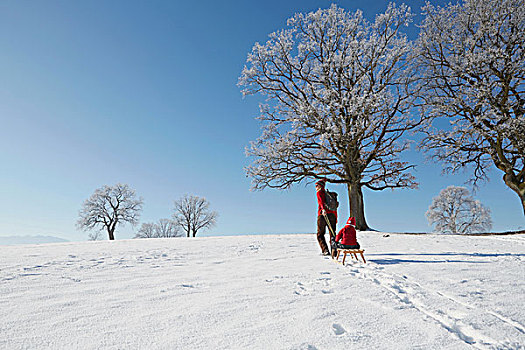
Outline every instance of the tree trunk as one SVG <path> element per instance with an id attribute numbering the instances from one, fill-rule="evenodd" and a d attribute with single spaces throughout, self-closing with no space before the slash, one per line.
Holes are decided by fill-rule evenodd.
<path id="1" fill-rule="evenodd" d="M 192 233 L 193 233 L 193 237 L 196 237 L 197 230 L 193 230 Z"/>
<path id="2" fill-rule="evenodd" d="M 114 229 L 108 229 L 109 240 L 114 240 Z"/>
<path id="3" fill-rule="evenodd" d="M 363 196 L 360 184 L 352 184 L 348 183 L 347 185 L 349 200 L 350 216 L 355 217 L 356 221 L 356 229 L 361 231 L 370 229 L 366 221 L 364 211 L 364 205 Z"/>
<path id="4" fill-rule="evenodd" d="M 524 217 L 525 215 L 525 194 L 522 194 L 518 192 L 517 193 L 520 199 L 522 206 Z"/>
<path id="5" fill-rule="evenodd" d="M 524 216 L 525 214 L 525 184 L 522 180 L 521 183 L 516 176 L 512 173 L 508 173 L 504 174 L 503 179 L 506 185 L 517 194 L 520 199 L 522 206 Z"/>

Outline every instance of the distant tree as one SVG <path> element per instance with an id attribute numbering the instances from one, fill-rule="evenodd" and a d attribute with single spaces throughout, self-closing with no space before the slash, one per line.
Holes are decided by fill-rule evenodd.
<path id="1" fill-rule="evenodd" d="M 176 222 L 172 220 L 166 219 L 160 219 L 157 223 L 155 227 L 155 229 L 157 237 L 162 238 L 167 238 L 178 237 L 182 235 Z"/>
<path id="2" fill-rule="evenodd" d="M 88 240 L 91 241 L 97 241 L 102 239 L 102 232 L 100 231 L 93 231 L 88 234 Z"/>
<path id="3" fill-rule="evenodd" d="M 492 221 L 490 213 L 490 209 L 484 207 L 479 200 L 474 200 L 467 189 L 465 187 L 449 186 L 440 192 L 438 196 L 434 198 L 426 214 L 428 220 L 430 225 L 436 225 L 434 231 L 444 233 L 461 233 L 488 232 L 492 227 Z"/>
<path id="4" fill-rule="evenodd" d="M 134 238 L 156 238 L 155 224 L 153 223 L 143 223 L 140 228 L 136 234 Z"/>
<path id="5" fill-rule="evenodd" d="M 362 12 L 348 13 L 335 5 L 306 14 L 297 14 L 288 20 L 288 28 L 272 33 L 265 44 L 255 44 L 239 79 L 244 95 L 261 95 L 267 97 L 267 103 L 260 106 L 263 125 L 262 136 L 247 149 L 247 155 L 255 158 L 254 163 L 246 168 L 247 175 L 253 179 L 253 189 L 276 188 L 285 189 L 304 180 L 325 179 L 329 182 L 345 184 L 348 191 L 350 215 L 355 217 L 358 230 L 365 230 L 369 228 L 365 218 L 362 188 L 376 190 L 418 187 L 415 178 L 409 171 L 415 166 L 400 160 L 400 154 L 410 146 L 404 136 L 421 125 L 423 118 L 413 118 L 411 111 L 415 96 L 415 73 L 412 69 L 414 46 L 399 29 L 410 22 L 413 16 L 407 6 L 390 4 L 384 13 L 378 15 L 372 24 L 364 18 Z"/>
<path id="6" fill-rule="evenodd" d="M 205 198 L 191 195 L 184 195 L 181 199 L 175 201 L 173 218 L 177 225 L 182 228 L 188 237 L 193 236 L 194 238 L 199 230 L 209 228 L 215 225 L 218 214 L 217 212 L 209 210 L 209 203 Z"/>
<path id="7" fill-rule="evenodd" d="M 156 223 L 143 223 L 134 238 L 165 238 L 180 237 L 181 233 L 177 224 L 177 223 L 172 220 L 166 219 L 161 219 Z"/>
<path id="8" fill-rule="evenodd" d="M 96 190 L 91 197 L 84 202 L 79 214 L 79 219 L 76 226 L 85 231 L 90 230 L 106 230 L 110 240 L 114 240 L 114 233 L 118 224 L 123 223 L 137 224 L 142 208 L 143 202 L 142 198 L 136 198 L 135 191 L 131 189 L 128 185 L 119 183 L 113 186 L 104 186 Z"/>
<path id="9" fill-rule="evenodd" d="M 426 13 L 419 38 L 420 60 L 424 85 L 423 95 L 424 113 L 439 120 L 449 121 L 450 127 L 430 129 L 422 143 L 423 148 L 432 153 L 433 158 L 444 163 L 446 172 L 455 172 L 465 167 L 473 167 L 473 174 L 471 180 L 474 184 L 481 180 L 488 180 L 487 171 L 494 166 L 502 172 L 504 183 L 519 196 L 525 216 L 525 29 L 525 2 L 521 0 L 466 0 L 456 4 L 450 4 L 442 8 L 428 4 L 424 9 Z"/>

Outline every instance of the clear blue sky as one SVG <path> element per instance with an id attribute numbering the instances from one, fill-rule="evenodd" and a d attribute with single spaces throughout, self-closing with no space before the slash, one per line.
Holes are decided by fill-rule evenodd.
<path id="1" fill-rule="evenodd" d="M 127 183 L 145 200 L 141 223 L 171 216 L 174 200 L 187 193 L 206 197 L 219 213 L 218 225 L 205 235 L 315 232 L 316 203 L 314 186 L 301 184 L 287 191 L 250 192 L 250 179 L 246 179 L 243 168 L 251 161 L 245 157 L 244 148 L 260 135 L 257 98 L 243 98 L 236 84 L 247 55 L 256 41 L 264 42 L 268 34 L 284 27 L 287 19 L 295 13 L 329 7 L 332 2 L 303 0 L 285 1 L 6 1 L 0 2 L 0 235 L 50 235 L 72 240 L 86 240 L 87 234 L 74 228 L 83 201 L 104 184 Z M 433 198 L 447 185 L 463 185 L 467 175 L 443 176 L 439 165 L 425 164 L 422 156 L 414 152 L 406 156 L 419 165 L 416 173 L 421 189 L 375 192 L 365 191 L 365 207 L 368 223 L 379 231 L 426 232 L 430 230 L 424 214 Z M 524 229 L 525 221 L 517 196 L 504 186 L 499 172 L 494 171 L 491 182 L 481 187 L 476 197 L 492 210 L 495 231 Z M 387 1 L 333 1 L 348 10 L 362 9 L 367 17 L 372 18 L 386 7 Z M 332 186 L 340 195 L 342 221 L 348 216 L 346 189 Z M 116 234 L 117 240 L 134 236 L 132 227 L 120 227 Z M 407 1 L 416 13 L 424 1 Z"/>

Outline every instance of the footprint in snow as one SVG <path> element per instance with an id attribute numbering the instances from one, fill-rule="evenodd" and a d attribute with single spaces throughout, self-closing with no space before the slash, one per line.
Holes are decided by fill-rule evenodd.
<path id="1" fill-rule="evenodd" d="M 342 326 L 336 323 L 335 322 L 332 326 L 332 331 L 333 329 L 334 334 L 338 336 L 344 334 L 346 331 Z"/>
<path id="2" fill-rule="evenodd" d="M 392 284 L 392 289 L 393 289 L 399 293 L 403 294 L 406 293 L 405 291 L 400 285 L 396 284 Z"/>
<path id="3" fill-rule="evenodd" d="M 294 294 L 299 295 L 306 295 L 307 293 L 306 289 L 303 284 L 304 283 L 298 282 L 296 284 L 296 291 L 295 289 Z"/>

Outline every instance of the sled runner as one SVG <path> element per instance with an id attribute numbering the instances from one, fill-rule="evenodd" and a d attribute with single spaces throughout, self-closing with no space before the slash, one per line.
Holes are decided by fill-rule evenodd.
<path id="1" fill-rule="evenodd" d="M 344 265 L 345 260 L 347 254 L 350 254 L 350 256 L 355 258 L 358 262 L 359 260 L 356 254 L 360 254 L 362 259 L 365 264 L 366 262 L 366 261 L 364 257 L 364 249 L 348 249 L 338 248 L 337 250 L 337 254 L 335 259 L 338 261 L 340 254 L 343 253 L 343 257 L 342 264 Z"/>

